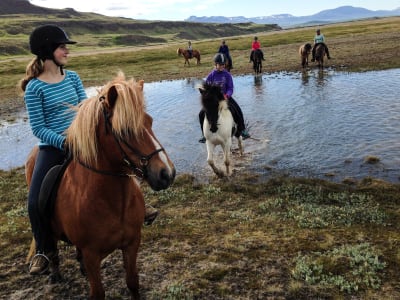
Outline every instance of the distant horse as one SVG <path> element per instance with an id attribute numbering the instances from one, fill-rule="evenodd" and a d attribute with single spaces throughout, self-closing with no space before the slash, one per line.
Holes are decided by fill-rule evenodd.
<path id="1" fill-rule="evenodd" d="M 231 113 L 228 107 L 227 100 L 224 100 L 224 97 L 219 86 L 208 84 L 204 84 L 199 90 L 201 94 L 202 105 L 206 116 L 204 119 L 203 128 L 203 133 L 206 140 L 207 151 L 208 153 L 207 161 L 215 173 L 219 177 L 224 177 L 225 173 L 214 164 L 214 150 L 217 145 L 221 146 L 223 150 L 224 162 L 226 169 L 226 175 L 231 176 L 231 160 L 230 158 L 232 142 L 232 137 L 236 130 L 236 126 Z M 238 140 L 240 155 L 243 155 L 242 135 L 238 135 Z"/>
<path id="2" fill-rule="evenodd" d="M 67 131 L 67 144 L 73 157 L 61 179 L 51 216 L 51 227 L 55 250 L 58 240 L 65 240 L 76 246 L 82 269 L 86 272 L 90 287 L 89 299 L 105 299 L 105 293 L 101 280 L 100 267 L 101 261 L 115 250 L 121 249 L 126 273 L 126 283 L 131 293 L 132 299 L 139 299 L 139 278 L 136 264 L 145 212 L 144 197 L 140 187 L 140 181 L 145 180 L 153 190 L 167 189 L 172 183 L 175 176 L 175 167 L 152 131 L 152 117 L 146 113 L 143 91 L 143 81 L 126 80 L 122 71 L 115 79 L 104 86 L 97 95 L 82 102 L 77 110 L 76 117 Z M 26 175 L 28 186 L 30 184 L 35 161 L 38 151 L 36 146 L 26 161 Z M 61 279 L 58 254 L 49 262 L 53 279 Z"/>
<path id="3" fill-rule="evenodd" d="M 230 57 L 228 58 L 226 54 L 221 52 L 218 52 L 222 54 L 223 54 L 226 60 L 225 67 L 225 71 L 226 69 L 229 73 L 232 68 L 233 63 L 232 62 L 232 58 Z"/>
<path id="4" fill-rule="evenodd" d="M 318 63 L 318 67 L 321 68 L 325 67 L 324 66 L 324 57 L 326 53 L 325 49 L 325 45 L 321 43 L 315 46 L 315 59 Z"/>
<path id="5" fill-rule="evenodd" d="M 312 47 L 313 46 L 309 43 L 303 44 L 305 45 L 300 46 L 299 50 L 299 54 L 301 58 L 301 64 L 304 69 L 308 64 L 309 57 Z"/>
<path id="6" fill-rule="evenodd" d="M 253 69 L 256 74 L 260 74 L 262 71 L 262 54 L 261 50 L 257 49 L 258 50 L 254 50 L 252 53 Z"/>
<path id="7" fill-rule="evenodd" d="M 196 63 L 197 65 L 200 64 L 200 59 L 201 59 L 199 51 L 194 49 L 192 52 L 192 56 L 191 57 L 189 51 L 181 48 L 178 48 L 177 50 L 177 54 L 183 56 L 185 60 L 184 65 L 188 64 L 188 66 L 190 65 L 189 60 L 189 59 L 196 58 Z"/>
<path id="8" fill-rule="evenodd" d="M 227 62 L 225 66 L 225 68 L 229 73 L 232 68 L 232 60 L 231 58 L 229 59 L 228 57 Z"/>

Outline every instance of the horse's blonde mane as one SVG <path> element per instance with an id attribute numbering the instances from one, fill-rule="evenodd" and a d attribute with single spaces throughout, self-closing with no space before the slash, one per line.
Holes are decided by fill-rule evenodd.
<path id="1" fill-rule="evenodd" d="M 73 153 L 74 157 L 78 158 L 87 164 L 94 164 L 97 160 L 98 146 L 98 129 L 99 121 L 105 122 L 102 118 L 106 111 L 110 116 L 112 130 L 115 135 L 121 137 L 127 134 L 137 136 L 141 135 L 144 127 L 145 107 L 145 103 L 143 93 L 143 81 L 137 82 L 133 79 L 127 80 L 122 72 L 119 72 L 117 76 L 98 91 L 97 95 L 87 99 L 79 105 L 75 118 L 71 125 L 67 131 L 67 143 Z M 115 101 L 112 99 L 108 99 L 110 89 L 115 89 L 118 94 Z"/>

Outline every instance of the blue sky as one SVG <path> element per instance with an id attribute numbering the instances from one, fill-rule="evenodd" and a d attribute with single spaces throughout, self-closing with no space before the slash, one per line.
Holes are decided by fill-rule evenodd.
<path id="1" fill-rule="evenodd" d="M 365 8 L 371 10 L 392 10 L 400 7 L 400 0 L 353 0 L 349 1 L 341 0 L 320 1 L 282 0 L 275 1 L 261 0 L 251 0 L 247 1 L 239 0 L 97 0 L 93 1 L 85 0 L 70 0 L 66 1 L 54 0 L 29 0 L 32 4 L 44 7 L 53 8 L 64 8 L 69 7 L 81 12 L 95 12 L 103 15 L 127 17 L 135 19 L 158 20 L 169 20 L 182 21 L 193 15 L 198 17 L 203 16 L 222 16 L 231 17 L 235 16 L 254 17 L 288 13 L 297 16 L 303 16 L 315 14 L 322 10 L 331 9 L 346 5 Z"/>

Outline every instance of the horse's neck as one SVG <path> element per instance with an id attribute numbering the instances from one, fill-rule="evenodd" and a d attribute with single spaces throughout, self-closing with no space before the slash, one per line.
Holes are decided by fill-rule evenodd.
<path id="1" fill-rule="evenodd" d="M 218 108 L 219 112 L 220 112 L 225 109 L 228 109 L 228 105 L 227 101 L 229 100 L 222 100 L 219 102 L 219 106 Z"/>

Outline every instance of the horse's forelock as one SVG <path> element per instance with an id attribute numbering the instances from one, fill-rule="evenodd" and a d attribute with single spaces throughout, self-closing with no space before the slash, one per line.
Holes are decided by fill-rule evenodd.
<path id="1" fill-rule="evenodd" d="M 145 114 L 145 103 L 142 88 L 138 83 L 133 80 L 126 81 L 124 74 L 120 72 L 114 80 L 103 87 L 96 96 L 83 101 L 80 105 L 74 120 L 67 131 L 67 142 L 75 157 L 78 157 L 87 164 L 91 164 L 95 162 L 97 157 L 98 139 L 97 131 L 100 117 L 104 115 L 103 110 L 108 109 L 112 110 L 107 114 L 111 116 L 111 124 L 114 133 L 120 136 L 128 132 L 137 136 L 141 134 L 143 130 Z M 111 107 L 107 103 L 107 96 L 110 88 L 115 88 L 118 94 L 116 99 Z"/>
<path id="2" fill-rule="evenodd" d="M 97 152 L 97 139 L 96 128 L 99 121 L 101 109 L 101 102 L 97 96 L 86 99 L 86 100 L 81 103 L 74 119 L 67 131 L 67 143 L 72 152 L 74 157 L 78 157 L 86 163 L 92 163 L 96 160 Z"/>
<path id="3" fill-rule="evenodd" d="M 142 90 L 139 84 L 132 79 L 131 80 L 118 82 L 115 86 L 117 90 L 118 94 L 117 100 L 113 109 L 112 128 L 119 135 L 129 132 L 135 135 L 140 135 L 143 129 L 145 112 L 145 103 Z"/>

